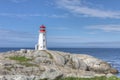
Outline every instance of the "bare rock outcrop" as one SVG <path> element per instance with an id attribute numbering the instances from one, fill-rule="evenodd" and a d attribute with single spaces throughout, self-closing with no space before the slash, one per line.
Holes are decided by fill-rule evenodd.
<path id="1" fill-rule="evenodd" d="M 48 79 L 53 80 L 58 78 L 67 77 L 85 77 L 89 78 L 97 76 L 109 76 L 117 73 L 119 72 L 115 69 L 111 67 L 111 65 L 106 62 L 96 58 L 95 57 L 83 54 L 74 54 L 57 51 L 46 50 L 44 51 L 40 51 L 30 50 L 22 49 L 19 51 L 11 51 L 3 53 L 0 53 L 0 80 L 31 80 Z"/>

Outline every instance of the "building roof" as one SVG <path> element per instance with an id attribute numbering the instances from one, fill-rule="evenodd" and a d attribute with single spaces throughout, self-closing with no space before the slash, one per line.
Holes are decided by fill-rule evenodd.
<path id="1" fill-rule="evenodd" d="M 43 25 L 41 25 L 40 28 L 47 28 Z"/>

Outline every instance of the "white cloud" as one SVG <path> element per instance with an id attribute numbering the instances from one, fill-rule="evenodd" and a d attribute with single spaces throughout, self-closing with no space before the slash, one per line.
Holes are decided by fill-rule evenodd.
<path id="1" fill-rule="evenodd" d="M 115 32 L 120 32 L 120 25 L 116 25 L 110 24 L 108 25 L 96 25 L 85 27 L 88 29 L 97 30 L 101 30 L 107 32 L 112 32 L 110 31 Z"/>
<path id="2" fill-rule="evenodd" d="M 51 36 L 49 37 L 48 38 L 48 42 L 53 43 L 62 43 L 64 46 L 64 43 L 71 43 L 69 44 L 74 43 L 78 43 L 87 42 L 87 40 L 91 40 L 89 38 L 85 38 L 80 36 Z"/>
<path id="3" fill-rule="evenodd" d="M 43 17 L 56 18 L 64 18 L 68 16 L 68 14 L 61 14 L 63 15 L 56 14 L 21 14 L 9 13 L 0 13 L 0 16 L 15 17 Z"/>
<path id="4" fill-rule="evenodd" d="M 27 1 L 29 0 L 8 0 L 15 3 L 18 3 Z"/>
<path id="5" fill-rule="evenodd" d="M 21 14 L 9 13 L 0 13 L 0 16 L 4 16 L 13 17 L 23 17 L 30 16 L 28 17 L 33 16 L 40 16 L 42 15 L 34 14 Z"/>
<path id="6" fill-rule="evenodd" d="M 55 14 L 51 14 L 53 15 L 46 15 L 47 17 L 56 18 L 64 18 L 68 16 L 68 14 L 59 15 Z"/>
<path id="7" fill-rule="evenodd" d="M 95 36 L 95 38 L 88 37 L 74 36 L 47 36 L 48 46 L 53 47 L 97 47 L 95 46 L 102 47 L 100 46 L 105 47 L 105 46 L 110 47 L 110 46 L 113 47 L 120 47 L 119 45 L 120 43 L 119 41 L 113 41 L 109 42 L 102 40 L 104 39 L 100 40 L 98 39 L 97 41 Z M 20 47 L 35 47 L 33 46 L 37 43 L 37 39 L 38 35 L 33 34 L 25 32 L 19 32 L 11 30 L 1 29 L 0 30 L 0 47 L 17 47 L 15 46 Z"/>
<path id="8" fill-rule="evenodd" d="M 91 8 L 86 5 L 84 5 L 80 2 L 83 0 L 56 0 L 57 5 L 62 8 L 66 9 L 71 12 L 81 15 L 83 15 L 87 17 L 92 17 L 107 18 L 113 18 L 120 19 L 120 11 L 115 11 L 107 10 L 103 10 L 95 8 Z"/>
<path id="9" fill-rule="evenodd" d="M 33 42 L 34 40 L 35 38 L 36 40 L 36 36 L 32 34 L 25 32 L 14 31 L 12 30 L 0 29 L 0 40 L 1 44 L 3 41 L 10 42 Z"/>
<path id="10" fill-rule="evenodd" d="M 57 30 L 61 31 L 65 30 L 69 30 L 69 28 L 67 27 L 51 27 L 47 29 L 52 30 Z"/>
<path id="11" fill-rule="evenodd" d="M 98 47 L 102 47 L 100 48 L 109 47 L 113 47 L 111 48 L 116 47 L 120 47 L 120 41 L 110 41 L 101 39 L 100 41 L 100 39 L 96 40 L 96 37 L 92 38 L 94 37 L 89 38 L 91 37 L 87 37 L 75 36 L 52 36 L 48 37 L 48 45 L 51 47 L 71 47 L 69 48 L 74 47 L 95 47 L 93 48 Z"/>

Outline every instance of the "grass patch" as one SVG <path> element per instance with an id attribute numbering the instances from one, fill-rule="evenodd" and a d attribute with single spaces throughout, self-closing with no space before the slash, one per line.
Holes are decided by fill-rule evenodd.
<path id="1" fill-rule="evenodd" d="M 106 77 L 101 77 L 89 78 L 80 78 L 68 77 L 69 78 L 57 79 L 60 80 L 106 80 Z"/>
<path id="2" fill-rule="evenodd" d="M 27 67 L 31 67 L 34 66 L 38 67 L 38 65 L 26 62 L 21 62 L 23 63 L 18 63 Z"/>
<path id="3" fill-rule="evenodd" d="M 30 63 L 27 61 L 32 61 L 32 59 L 27 58 L 24 56 L 12 56 L 8 58 L 11 60 L 15 60 L 19 62 L 18 64 L 23 65 L 27 67 L 36 66 L 37 68 L 38 65 Z M 5 68 L 8 69 L 9 71 L 9 68 Z"/>
<path id="4" fill-rule="evenodd" d="M 8 58 L 11 60 L 15 60 L 21 62 L 25 62 L 33 60 L 28 58 L 27 58 L 24 56 L 12 56 Z"/>
<path id="5" fill-rule="evenodd" d="M 108 78 L 108 80 L 120 80 L 120 78 L 119 78 L 115 76 Z"/>
<path id="6" fill-rule="evenodd" d="M 7 71 L 11 71 L 12 67 L 5 67 L 4 69 L 9 70 Z"/>
<path id="7" fill-rule="evenodd" d="M 13 70 L 11 69 L 14 68 L 14 65 L 10 65 L 12 66 L 6 66 L 3 68 L 9 71 Z"/>
<path id="8" fill-rule="evenodd" d="M 53 57 L 50 52 L 46 51 L 45 50 L 46 54 L 47 52 L 51 60 L 52 58 L 53 60 Z"/>
<path id="9" fill-rule="evenodd" d="M 49 53 L 48 53 L 50 57 L 50 59 L 53 59 L 53 56 Z"/>
<path id="10" fill-rule="evenodd" d="M 55 79 L 58 80 L 120 80 L 120 78 L 118 78 L 115 76 L 107 78 L 108 77 L 102 76 L 104 77 L 100 77 L 88 78 L 77 78 L 71 77 L 59 79 Z"/>

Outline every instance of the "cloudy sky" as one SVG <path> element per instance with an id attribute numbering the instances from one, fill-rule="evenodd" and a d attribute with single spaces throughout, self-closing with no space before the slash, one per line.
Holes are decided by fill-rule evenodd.
<path id="1" fill-rule="evenodd" d="M 48 47 L 78 47 L 76 48 L 83 47 L 91 47 L 89 48 L 96 47 L 106 47 L 112 47 L 114 48 L 119 47 L 120 49 L 120 4 L 119 6 L 120 0 L 0 0 L 0 47 L 34 47 L 38 40 L 38 36 L 39 26 L 43 24 L 47 27 L 47 35 Z"/>

